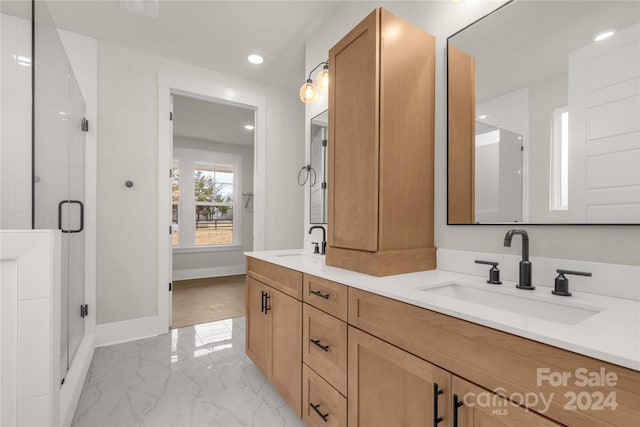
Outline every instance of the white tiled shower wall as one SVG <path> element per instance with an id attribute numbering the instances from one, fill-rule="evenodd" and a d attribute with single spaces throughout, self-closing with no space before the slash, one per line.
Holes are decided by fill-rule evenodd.
<path id="1" fill-rule="evenodd" d="M 31 229 L 31 223 L 31 45 L 31 25 L 29 21 L 2 13 L 0 25 L 1 36 L 0 41 L 1 85 L 0 124 L 0 229 Z"/>

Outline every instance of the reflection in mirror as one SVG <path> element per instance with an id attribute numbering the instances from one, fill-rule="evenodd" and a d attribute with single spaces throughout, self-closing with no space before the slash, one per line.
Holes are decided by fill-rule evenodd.
<path id="1" fill-rule="evenodd" d="M 448 43 L 448 224 L 528 223 L 537 224 L 639 224 L 640 217 L 640 1 L 577 1 L 555 2 L 514 0 L 450 37 Z M 613 33 L 606 38 L 596 37 L 608 31 Z"/>
<path id="2" fill-rule="evenodd" d="M 328 129 L 328 111 L 326 110 L 311 119 L 310 154 L 310 162 L 312 170 L 315 172 L 310 180 L 310 224 L 326 224 L 327 220 L 327 211 L 326 170 L 326 153 Z"/>

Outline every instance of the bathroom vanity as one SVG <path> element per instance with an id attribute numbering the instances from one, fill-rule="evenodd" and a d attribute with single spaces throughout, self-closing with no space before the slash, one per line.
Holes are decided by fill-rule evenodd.
<path id="1" fill-rule="evenodd" d="M 640 415 L 640 379 L 638 301 L 575 292 L 571 300 L 552 295 L 547 287 L 528 291 L 515 289 L 515 283 L 507 281 L 498 289 L 477 276 L 435 270 L 381 278 L 327 266 L 323 257 L 292 251 L 247 252 L 247 353 L 307 426 L 346 426 L 434 425 L 443 426 L 492 425 L 543 426 L 566 425 L 636 425 Z"/>

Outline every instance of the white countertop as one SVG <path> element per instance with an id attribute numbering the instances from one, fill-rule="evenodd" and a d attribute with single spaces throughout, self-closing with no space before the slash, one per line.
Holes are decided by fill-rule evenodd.
<path id="1" fill-rule="evenodd" d="M 500 286 L 486 284 L 486 277 L 436 270 L 383 277 L 378 277 L 324 265 L 324 256 L 303 254 L 302 250 L 248 251 L 245 255 L 350 286 L 359 289 L 523 337 L 636 370 L 640 372 L 640 301 L 579 292 L 573 292 L 572 297 L 562 297 L 551 294 L 551 287 L 537 285 L 534 291 L 516 289 L 514 282 L 504 280 Z M 500 308 L 496 308 L 424 291 L 426 289 L 436 288 L 449 283 L 456 283 L 477 289 L 495 291 L 506 297 L 510 295 L 520 296 L 558 305 L 558 311 L 574 308 L 592 310 L 598 312 L 575 324 L 554 321 L 543 318 L 544 314 L 528 315 Z"/>

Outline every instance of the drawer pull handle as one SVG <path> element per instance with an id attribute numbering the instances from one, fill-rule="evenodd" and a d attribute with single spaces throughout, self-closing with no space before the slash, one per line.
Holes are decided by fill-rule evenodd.
<path id="1" fill-rule="evenodd" d="M 310 293 L 317 296 L 328 300 L 330 296 L 329 294 L 323 294 L 322 292 L 314 290 L 311 290 Z"/>
<path id="2" fill-rule="evenodd" d="M 261 313 L 265 313 L 265 297 L 266 293 L 263 291 L 261 293 Z"/>
<path id="3" fill-rule="evenodd" d="M 328 352 L 330 347 L 327 345 L 322 345 L 320 341 L 321 340 L 318 340 L 310 339 L 310 343 L 311 342 L 323 350 L 323 351 Z"/>
<path id="4" fill-rule="evenodd" d="M 460 401 L 457 394 L 453 394 L 453 427 L 458 427 L 458 408 L 464 405 L 465 404 L 461 401 Z"/>
<path id="5" fill-rule="evenodd" d="M 441 422 L 443 421 L 443 417 L 439 417 L 438 414 L 438 396 L 444 393 L 444 391 L 440 389 L 437 383 L 434 383 L 433 386 L 434 393 L 433 394 L 433 406 L 434 404 L 433 412 L 434 416 L 433 425 L 435 427 Z"/>
<path id="6" fill-rule="evenodd" d="M 328 422 L 327 417 L 328 419 L 329 413 L 325 414 L 324 414 L 318 409 L 320 406 L 320 404 L 316 405 L 310 402 L 310 407 L 322 418 L 324 422 Z"/>

